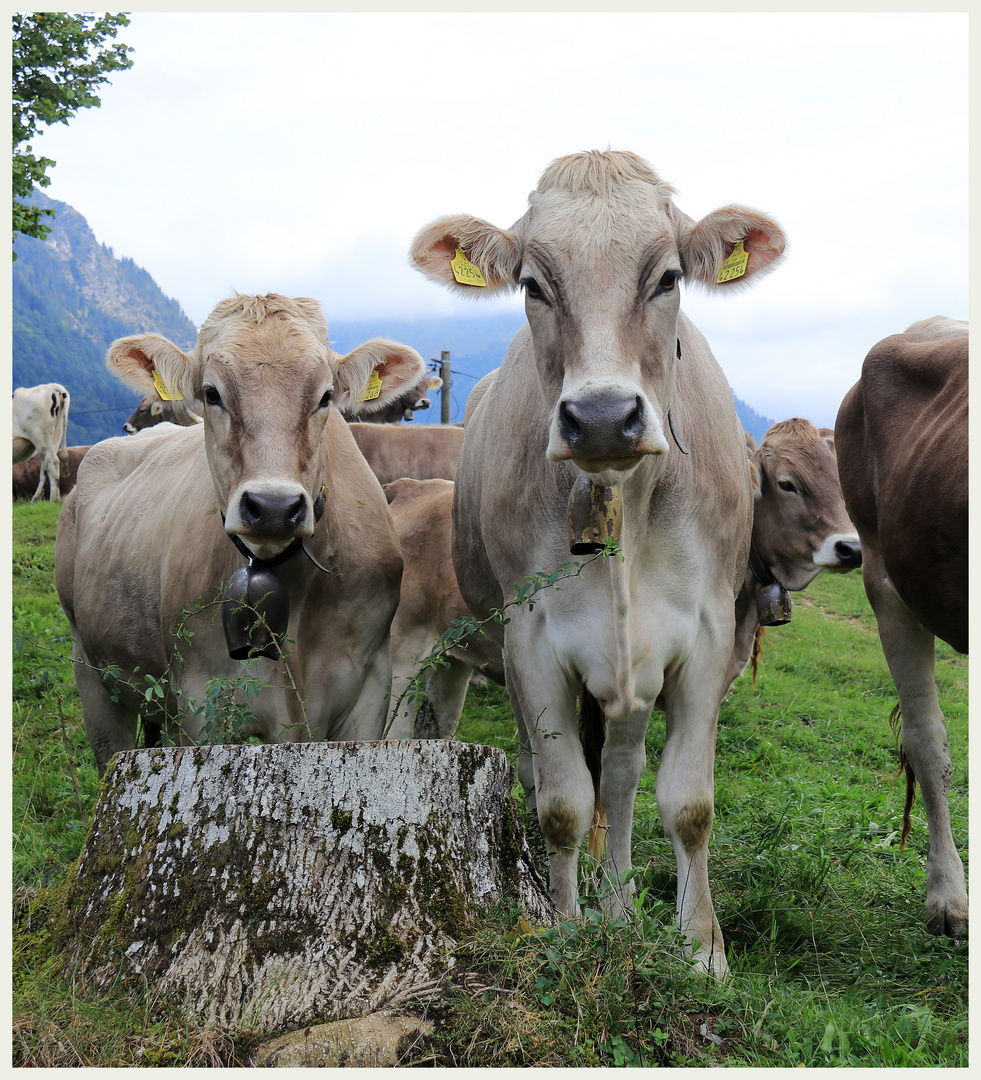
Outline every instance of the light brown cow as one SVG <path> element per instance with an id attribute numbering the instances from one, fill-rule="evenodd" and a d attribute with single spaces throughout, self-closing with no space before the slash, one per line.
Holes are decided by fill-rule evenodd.
<path id="1" fill-rule="evenodd" d="M 403 421 L 412 421 L 415 412 L 430 409 L 431 403 L 428 394 L 430 390 L 440 389 L 443 384 L 440 376 L 430 375 L 423 378 L 413 387 L 389 402 L 383 403 L 373 399 L 353 404 L 342 411 L 345 418 L 352 422 L 358 422 L 374 424 L 399 424 Z"/>
<path id="2" fill-rule="evenodd" d="M 822 570 L 844 573 L 861 565 L 862 557 L 860 542 L 844 508 L 834 455 L 811 421 L 795 418 L 772 425 L 750 460 L 754 489 L 753 538 L 749 563 L 736 603 L 736 634 L 726 693 L 752 657 L 760 625 L 758 604 L 766 600 L 776 586 L 791 592 L 803 590 Z"/>
<path id="3" fill-rule="evenodd" d="M 945 725 L 935 682 L 935 636 L 963 654 L 968 651 L 968 323 L 937 316 L 921 321 L 875 345 L 865 359 L 860 380 L 847 394 L 838 413 L 835 431 L 839 473 L 845 502 L 862 542 L 864 585 L 877 621 L 882 647 L 899 696 L 901 757 L 908 771 L 903 841 L 907 836 L 915 781 L 921 785 L 929 829 L 926 920 L 930 932 L 957 937 L 968 933 L 968 900 L 964 871 L 951 832 L 948 795 L 952 770 Z"/>
<path id="4" fill-rule="evenodd" d="M 180 426 L 190 426 L 203 422 L 203 417 L 196 412 L 191 410 L 183 400 L 175 401 L 167 401 L 156 398 L 144 397 L 136 409 L 122 427 L 125 432 L 133 434 L 160 423 L 170 423 Z"/>
<path id="5" fill-rule="evenodd" d="M 550 890 L 564 915 L 578 913 L 578 851 L 600 801 L 609 823 L 605 866 L 613 908 L 624 908 L 623 877 L 629 870 L 634 798 L 645 762 L 644 739 L 652 707 L 659 701 L 667 712 L 667 734 L 657 782 L 658 807 L 678 863 L 678 916 L 701 968 L 725 973 L 724 943 L 708 889 L 707 854 L 714 809 L 714 748 L 718 713 L 733 644 L 734 601 L 748 558 L 752 510 L 745 444 L 729 385 L 701 334 L 678 309 L 682 276 L 726 292 L 773 266 L 785 246 L 780 228 L 761 213 L 731 205 L 696 222 L 674 206 L 671 187 L 633 153 L 593 152 L 556 160 L 543 174 L 525 215 L 508 230 L 462 214 L 439 219 L 416 235 L 410 254 L 424 274 L 459 291 L 485 295 L 521 286 L 528 319 L 468 422 L 456 482 L 453 524 L 454 563 L 463 599 L 480 619 L 503 603 L 529 575 L 554 572 L 571 558 L 567 508 L 578 480 L 602 502 L 605 487 L 618 490 L 622 503 L 621 560 L 597 556 L 559 590 L 547 589 L 497 630 L 521 741 L 532 750 L 518 762 L 523 783 L 535 791 L 539 821 L 550 853 Z M 474 287 L 475 267 L 486 285 Z M 601 758 L 590 750 L 602 740 Z"/>
<path id="6" fill-rule="evenodd" d="M 471 616 L 460 594 L 452 562 L 451 541 L 453 482 L 443 479 L 418 480 L 406 478 L 384 485 L 403 553 L 404 568 L 400 601 L 392 626 L 391 644 L 393 672 L 389 738 L 450 739 L 456 734 L 471 675 L 476 672 L 504 685 L 504 672 L 500 646 L 481 633 L 465 635 L 443 654 L 447 663 L 424 671 L 419 685 L 425 696 L 419 704 L 410 696 L 402 696 L 411 680 L 420 672 L 416 661 L 427 657 L 440 636 L 456 621 Z"/>
<path id="7" fill-rule="evenodd" d="M 375 474 L 383 485 L 403 477 L 423 480 L 436 478 L 454 480 L 463 439 L 463 429 L 453 425 L 410 425 L 349 423 L 349 427 L 359 447 Z"/>
<path id="8" fill-rule="evenodd" d="M 262 655 L 252 661 L 264 689 L 247 703 L 255 718 L 248 730 L 269 742 L 379 738 L 384 728 L 390 679 L 389 628 L 398 603 L 402 558 L 387 502 L 336 406 L 361 395 L 373 370 L 382 379 L 381 395 L 393 394 L 418 377 L 424 361 L 411 349 L 377 338 L 340 357 L 328 347 L 326 326 L 317 301 L 273 296 L 236 296 L 220 304 L 202 326 L 197 344 L 188 355 L 157 334 L 124 338 L 112 344 L 106 362 L 125 383 L 149 394 L 155 371 L 167 388 L 205 400 L 204 424 L 160 433 L 161 427 L 99 443 L 88 452 L 60 516 L 56 549 L 56 586 L 72 630 L 76 676 L 88 734 L 101 775 L 114 753 L 135 746 L 138 713 L 148 725 L 169 725 L 183 743 L 201 737 L 206 686 L 213 679 L 233 680 L 242 673 L 243 664 L 229 654 L 247 655 L 261 633 L 245 606 L 226 600 L 221 621 L 210 608 L 216 597 L 238 582 L 249 603 L 270 614 Z M 145 698 L 146 678 L 165 680 L 166 697 L 150 705 Z M 206 607 L 187 621 L 194 638 L 175 642 L 174 631 L 201 600 Z"/>
<path id="9" fill-rule="evenodd" d="M 50 497 L 50 486 L 46 476 L 42 476 L 40 456 L 36 455 L 26 461 L 12 466 L 12 483 L 13 499 L 29 499 L 35 493 L 40 482 L 42 494 Z M 62 496 L 67 495 L 75 485 L 78 466 L 90 446 L 70 447 L 58 456 L 59 464 L 59 491 Z"/>
<path id="10" fill-rule="evenodd" d="M 12 398 L 12 464 L 27 462 L 36 452 L 40 459 L 39 481 L 31 500 L 40 499 L 47 481 L 49 501 L 57 501 L 61 496 L 59 481 L 61 462 L 67 462 L 67 429 L 70 395 L 64 386 L 54 383 L 15 389 Z"/>

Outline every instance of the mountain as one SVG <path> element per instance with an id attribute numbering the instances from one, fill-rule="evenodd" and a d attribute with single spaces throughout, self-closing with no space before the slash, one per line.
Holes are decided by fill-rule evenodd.
<path id="1" fill-rule="evenodd" d="M 68 440 L 70 445 L 86 445 L 121 433 L 122 425 L 139 402 L 136 395 L 106 370 L 104 359 L 108 345 L 118 337 L 143 332 L 158 332 L 183 348 L 193 347 L 198 332 L 176 301 L 165 296 L 148 273 L 128 258 L 118 259 L 109 248 L 98 242 L 81 213 L 36 191 L 34 201 L 57 212 L 45 241 L 19 235 L 15 245 L 16 259 L 13 264 L 13 386 L 30 386 L 52 381 L 64 384 L 72 395 Z M 372 337 L 387 337 L 414 347 L 437 371 L 443 351 L 449 352 L 451 376 L 451 422 L 462 422 L 467 396 L 478 379 L 501 364 L 511 340 L 524 321 L 523 312 L 517 311 L 487 316 L 330 320 L 328 327 L 333 348 L 343 354 Z M 744 427 L 759 442 L 772 422 L 734 396 L 737 413 Z M 440 422 L 440 397 L 434 392 L 433 409 L 417 416 L 424 423 Z"/>
<path id="2" fill-rule="evenodd" d="M 147 272 L 128 258 L 117 259 L 111 250 L 98 242 L 82 215 L 66 204 L 52 200 L 36 191 L 32 201 L 57 212 L 45 241 L 19 235 L 13 247 L 17 257 L 12 266 L 13 388 L 57 381 L 70 391 L 68 445 L 86 445 L 122 433 L 122 426 L 139 402 L 139 398 L 104 367 L 107 347 L 116 338 L 146 331 L 159 332 L 186 349 L 195 343 L 198 331 L 175 300 L 166 297 Z"/>

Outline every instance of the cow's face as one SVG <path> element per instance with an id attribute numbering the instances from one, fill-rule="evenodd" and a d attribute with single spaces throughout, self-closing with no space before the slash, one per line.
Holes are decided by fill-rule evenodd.
<path id="1" fill-rule="evenodd" d="M 331 408 L 372 392 L 383 402 L 419 377 L 424 365 L 417 352 L 378 338 L 341 357 L 328 347 L 326 325 L 316 301 L 271 295 L 263 297 L 238 296 L 219 305 L 202 327 L 195 350 L 186 355 L 165 339 L 149 335 L 117 341 L 110 350 L 109 363 L 126 382 L 144 389 L 157 378 L 172 396 L 195 397 L 204 402 L 204 443 L 218 502 L 224 516 L 226 533 L 238 536 L 260 559 L 274 558 L 296 538 L 310 537 L 316 526 L 315 504 L 322 493 L 329 497 L 325 432 Z"/>
<path id="2" fill-rule="evenodd" d="M 410 252 L 418 267 L 434 280 L 471 293 L 523 287 L 543 396 L 549 413 L 547 455 L 552 461 L 571 460 L 582 470 L 610 483 L 645 459 L 668 452 L 668 413 L 675 390 L 680 280 L 685 275 L 717 288 L 735 287 L 716 278 L 738 241 L 746 247 L 747 259 L 736 286 L 771 265 L 784 248 L 780 228 L 758 213 L 734 206 L 714 213 L 696 224 L 673 207 L 670 189 L 645 162 L 629 154 L 577 154 L 553 163 L 530 198 L 530 210 L 508 231 L 462 215 L 441 219 L 419 233 Z M 486 289 L 460 283 L 452 270 L 458 250 L 483 273 Z"/>
<path id="3" fill-rule="evenodd" d="M 793 591 L 803 589 L 823 569 L 839 572 L 851 570 L 861 565 L 861 549 L 857 533 L 848 518 L 842 498 L 835 457 L 817 430 L 806 420 L 793 419 L 773 426 L 752 459 L 755 498 L 753 540 L 761 559 L 786 589 Z"/>

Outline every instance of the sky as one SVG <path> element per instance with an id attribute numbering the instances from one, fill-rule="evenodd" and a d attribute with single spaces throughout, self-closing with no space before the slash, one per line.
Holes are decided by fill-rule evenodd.
<path id="1" fill-rule="evenodd" d="M 327 321 L 428 315 L 452 318 L 522 309 L 519 296 L 478 302 L 456 298 L 409 267 L 407 253 L 414 233 L 439 215 L 466 211 L 506 229 L 520 217 L 543 169 L 556 157 L 586 149 L 631 149 L 677 189 L 676 204 L 695 220 L 726 203 L 743 203 L 771 214 L 788 235 L 789 253 L 782 267 L 747 291 L 719 297 L 686 287 L 681 306 L 706 335 L 736 394 L 765 417 L 803 416 L 829 428 L 871 345 L 934 313 L 968 318 L 968 33 L 966 13 L 529 13 L 135 12 L 117 39 L 133 47 L 134 65 L 100 90 L 101 104 L 43 132 L 33 149 L 56 160 L 47 194 L 74 207 L 116 256 L 133 258 L 197 325 L 232 291 L 309 295 L 322 301 Z"/>

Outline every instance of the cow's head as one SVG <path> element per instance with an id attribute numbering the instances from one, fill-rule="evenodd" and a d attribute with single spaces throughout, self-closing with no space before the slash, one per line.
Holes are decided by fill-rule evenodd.
<path id="1" fill-rule="evenodd" d="M 547 454 L 551 461 L 570 459 L 583 470 L 612 480 L 647 456 L 668 452 L 668 413 L 673 395 L 678 348 L 679 284 L 683 277 L 722 291 L 733 291 L 772 268 L 785 247 L 781 229 L 766 216 L 745 207 L 727 206 L 695 223 L 672 204 L 672 190 L 644 160 L 626 152 L 590 152 L 556 160 L 544 173 L 525 214 L 508 231 L 464 214 L 442 218 L 423 229 L 411 244 L 411 259 L 425 275 L 466 295 L 477 296 L 522 287 L 544 397 L 551 416 Z M 723 268 L 740 244 L 746 257 L 734 271 Z"/>
<path id="2" fill-rule="evenodd" d="M 163 405 L 161 401 L 144 397 L 134 412 L 123 425 L 123 430 L 131 435 L 159 423 L 162 418 Z"/>
<path id="3" fill-rule="evenodd" d="M 425 363 L 414 350 L 387 340 L 373 339 L 342 357 L 329 348 L 325 321 L 316 300 L 270 296 L 236 296 L 219 304 L 202 326 L 194 349 L 187 354 L 162 336 L 143 335 L 119 339 L 110 348 L 106 363 L 124 382 L 157 401 L 162 387 L 166 397 L 204 400 L 204 437 L 209 464 L 227 533 L 237 535 L 260 559 L 272 559 L 295 539 L 312 535 L 316 522 L 314 506 L 326 480 L 325 428 L 331 405 L 341 407 L 368 394 L 382 401 L 398 395 L 420 378 Z"/>
<path id="4" fill-rule="evenodd" d="M 776 424 L 768 430 L 763 442 L 753 455 L 751 465 L 755 495 L 753 542 L 762 562 L 787 590 L 802 590 L 823 569 L 842 572 L 861 566 L 862 556 L 858 536 L 847 515 L 839 483 L 836 458 L 819 432 L 809 421 L 795 418 Z"/>

